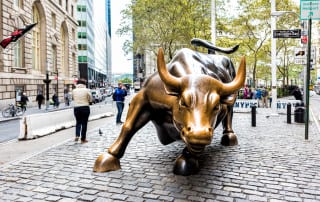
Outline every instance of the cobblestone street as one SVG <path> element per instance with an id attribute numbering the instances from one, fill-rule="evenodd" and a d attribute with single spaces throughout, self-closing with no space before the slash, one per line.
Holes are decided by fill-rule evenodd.
<path id="1" fill-rule="evenodd" d="M 141 201 L 320 201 L 320 135 L 315 125 L 311 122 L 309 130 L 309 141 L 304 139 L 305 124 L 286 124 L 286 115 L 268 116 L 272 110 L 258 108 L 257 113 L 257 127 L 251 127 L 251 113 L 234 113 L 233 128 L 238 135 L 239 145 L 232 147 L 226 147 L 219 145 L 222 131 L 219 126 L 215 131 L 214 140 L 200 157 L 200 172 L 195 175 L 186 177 L 173 175 L 173 167 L 175 159 L 181 152 L 184 146 L 180 141 L 166 146 L 160 144 L 154 126 L 150 123 L 135 135 L 129 145 L 124 156 L 121 160 L 122 170 L 105 173 L 95 173 L 91 171 L 96 157 L 110 146 L 120 132 L 120 126 L 115 125 L 115 117 L 108 118 L 105 124 L 100 127 L 103 133 L 99 135 L 99 128 L 89 131 L 88 137 L 89 143 L 81 144 L 70 141 L 24 160 L 16 163 L 0 167 L 0 195 L 1 201 Z"/>

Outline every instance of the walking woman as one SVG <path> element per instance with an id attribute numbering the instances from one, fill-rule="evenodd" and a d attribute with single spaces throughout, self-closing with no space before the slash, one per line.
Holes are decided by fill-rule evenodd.
<path id="1" fill-rule="evenodd" d="M 92 98 L 90 90 L 86 87 L 86 80 L 84 79 L 79 79 L 77 83 L 76 87 L 72 92 L 72 98 L 74 102 L 74 115 L 76 119 L 76 134 L 75 141 L 77 142 L 81 135 L 81 143 L 87 143 L 86 135 L 87 129 L 88 120 L 90 113 L 90 108 L 89 106 L 92 102 Z"/>

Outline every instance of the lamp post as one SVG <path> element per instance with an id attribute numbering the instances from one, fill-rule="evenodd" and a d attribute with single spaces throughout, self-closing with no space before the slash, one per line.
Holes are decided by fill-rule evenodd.
<path id="1" fill-rule="evenodd" d="M 276 9 L 275 0 L 271 0 L 271 55 L 272 81 L 271 85 L 272 91 L 272 103 L 271 107 L 272 109 L 272 113 L 275 115 L 277 115 L 277 78 L 276 73 L 277 73 L 276 54 L 276 39 L 273 38 L 273 30 L 277 29 L 276 28 L 276 17 L 282 16 L 284 14 L 294 14 L 298 16 L 299 15 L 292 11 L 276 11 Z"/>
<path id="2" fill-rule="evenodd" d="M 49 106 L 50 102 L 49 104 L 49 85 L 51 81 L 49 78 L 49 73 L 50 72 L 46 71 L 46 79 L 43 80 L 43 81 L 46 85 L 46 110 L 48 110 Z"/>

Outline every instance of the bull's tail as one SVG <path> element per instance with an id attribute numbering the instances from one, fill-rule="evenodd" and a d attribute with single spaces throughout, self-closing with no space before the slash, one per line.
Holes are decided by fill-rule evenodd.
<path id="1" fill-rule="evenodd" d="M 208 53 L 215 53 L 215 51 L 221 52 L 223 53 L 230 54 L 236 51 L 239 47 L 239 45 L 237 45 L 233 47 L 229 48 L 225 48 L 217 47 L 215 45 L 208 41 L 201 39 L 197 38 L 193 38 L 191 41 L 191 44 L 195 46 L 199 46 L 204 47 L 208 49 Z"/>

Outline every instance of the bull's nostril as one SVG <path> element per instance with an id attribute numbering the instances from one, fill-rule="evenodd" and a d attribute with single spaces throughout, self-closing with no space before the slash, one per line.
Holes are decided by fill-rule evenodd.
<path id="1" fill-rule="evenodd" d="M 191 131 L 191 127 L 187 127 L 187 131 L 191 132 L 189 131 Z"/>
<path id="2" fill-rule="evenodd" d="M 214 130 L 210 127 L 211 128 L 208 128 L 209 133 L 212 133 L 213 131 Z"/>

